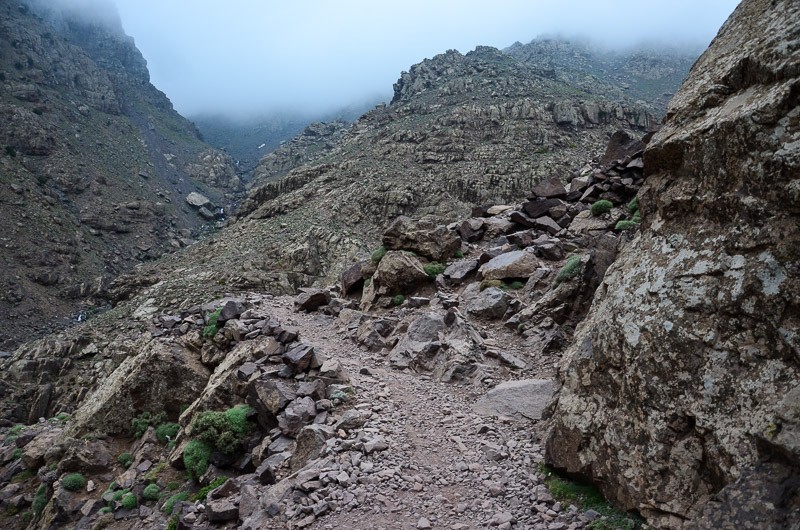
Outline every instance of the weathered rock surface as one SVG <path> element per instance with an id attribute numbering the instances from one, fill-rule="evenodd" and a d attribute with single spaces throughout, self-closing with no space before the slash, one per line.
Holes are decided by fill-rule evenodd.
<path id="1" fill-rule="evenodd" d="M 788 528 L 800 523 L 797 486 L 800 464 L 797 398 L 800 310 L 798 199 L 800 164 L 800 131 L 797 98 L 800 81 L 800 5 L 793 1 L 744 0 L 729 19 L 671 103 L 663 129 L 655 135 L 644 154 L 647 181 L 639 196 L 644 230 L 610 267 L 560 372 L 563 385 L 552 413 L 553 428 L 547 440 L 547 459 L 553 465 L 597 480 L 605 494 L 625 508 L 640 510 L 656 528 L 728 527 L 747 528 Z M 768 466 L 784 469 L 781 503 L 771 510 L 747 508 L 776 499 Z M 713 515 L 721 505 L 729 512 Z"/>
<path id="2" fill-rule="evenodd" d="M 382 240 L 385 247 L 391 250 L 404 250 L 411 251 L 435 261 L 443 262 L 452 257 L 460 247 L 461 240 L 458 234 L 443 225 L 437 226 L 430 222 L 415 220 L 405 216 L 398 216 L 384 232 Z"/>
<path id="3" fill-rule="evenodd" d="M 479 414 L 491 416 L 508 416 L 518 419 L 537 420 L 541 419 L 543 410 L 553 397 L 553 384 L 551 380 L 519 380 L 501 383 L 492 389 L 476 403 L 474 408 Z"/>

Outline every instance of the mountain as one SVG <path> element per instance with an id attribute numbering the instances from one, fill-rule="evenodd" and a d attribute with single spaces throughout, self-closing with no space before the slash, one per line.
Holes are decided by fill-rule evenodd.
<path id="1" fill-rule="evenodd" d="M 241 183 L 230 158 L 201 141 L 195 127 L 175 112 L 166 96 L 150 84 L 145 60 L 122 30 L 117 14 L 101 1 L 91 14 L 69 10 L 67 3 L 1 1 L 0 6 L 0 83 L 4 86 L 0 98 L 0 161 L 2 216 L 5 227 L 0 275 L 0 317 L 6 322 L 0 331 L 0 348 L 7 349 L 19 341 L 74 321 L 81 310 L 90 311 L 105 303 L 106 288 L 114 278 L 134 265 L 190 243 L 213 224 L 184 202 L 189 192 L 198 191 L 220 206 L 226 206 Z"/>

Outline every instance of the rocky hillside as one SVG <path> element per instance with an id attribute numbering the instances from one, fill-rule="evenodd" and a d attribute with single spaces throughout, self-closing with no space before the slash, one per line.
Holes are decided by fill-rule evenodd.
<path id="1" fill-rule="evenodd" d="M 642 234 L 620 254 L 597 292 L 592 309 L 560 369 L 563 386 L 552 415 L 554 427 L 547 440 L 548 460 L 557 466 L 599 482 L 605 494 L 627 508 L 639 509 L 657 528 L 798 528 L 800 499 L 800 346 L 799 205 L 800 191 L 800 5 L 792 0 L 747 0 L 741 3 L 695 66 L 669 107 L 664 127 L 654 138 L 643 155 L 647 181 L 639 196 L 643 222 Z"/>
<path id="2" fill-rule="evenodd" d="M 134 296 L 141 307 L 152 311 L 176 308 L 187 299 L 203 300 L 237 288 L 291 294 L 298 286 L 334 281 L 348 260 L 366 256 L 377 246 L 382 229 L 398 215 L 425 216 L 434 222 L 451 221 L 467 215 L 475 204 L 502 203 L 526 195 L 537 182 L 552 176 L 567 180 L 579 171 L 581 164 L 602 152 L 609 137 L 618 128 L 639 136 L 657 124 L 645 108 L 597 97 L 541 75 L 528 66 L 493 48 L 480 48 L 466 55 L 451 51 L 414 66 L 397 81 L 392 103 L 372 110 L 344 131 L 338 128 L 309 128 L 299 141 L 314 149 L 296 149 L 297 141 L 264 160 L 263 180 L 286 172 L 285 177 L 253 189 L 237 214 L 237 221 L 220 234 L 158 264 L 143 266 L 116 283 L 118 300 Z M 145 293 L 140 286 L 153 285 Z M 170 273 L 181 268 L 181 276 Z"/>
<path id="3" fill-rule="evenodd" d="M 627 98 L 650 106 L 652 113 L 660 117 L 664 114 L 668 103 L 702 50 L 657 48 L 639 48 L 629 51 L 603 51 L 600 46 L 554 38 L 538 38 L 527 44 L 516 43 L 502 51 L 529 65 L 545 76 L 568 83 L 588 92 L 619 100 Z"/>
<path id="4" fill-rule="evenodd" d="M 174 111 L 167 97 L 151 85 L 144 59 L 114 17 L 90 18 L 56 7 L 63 4 L 40 1 L 18 2 L 0 1 L 0 172 L 3 184 L 0 190 L 4 231 L 0 266 L 0 350 L 6 350 L 19 341 L 74 320 L 81 310 L 90 311 L 103 301 L 108 283 L 132 265 L 189 244 L 213 219 L 204 218 L 184 200 L 189 193 L 198 190 L 222 207 L 229 201 L 225 194 L 238 190 L 238 178 L 229 158 L 200 141 L 194 127 Z"/>

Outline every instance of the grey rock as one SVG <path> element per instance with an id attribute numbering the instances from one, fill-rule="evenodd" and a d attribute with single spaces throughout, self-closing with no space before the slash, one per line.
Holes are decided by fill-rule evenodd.
<path id="1" fill-rule="evenodd" d="M 518 419 L 537 420 L 541 419 L 543 410 L 547 406 L 553 395 L 553 380 L 531 379 L 526 380 L 510 381 L 499 384 L 478 400 L 474 407 L 476 413 L 488 416 L 506 416 Z"/>
<path id="2" fill-rule="evenodd" d="M 197 192 L 191 192 L 186 196 L 185 201 L 191 206 L 197 209 L 213 207 L 212 201 L 205 196 Z"/>
<path id="3" fill-rule="evenodd" d="M 541 264 L 533 252 L 525 250 L 518 250 L 505 253 L 493 258 L 479 268 L 479 272 L 483 278 L 489 280 L 496 279 L 519 278 L 526 278 L 531 276 Z"/>
<path id="4" fill-rule="evenodd" d="M 477 259 L 469 259 L 467 260 L 457 261 L 448 266 L 443 273 L 452 283 L 459 284 L 464 282 L 468 276 L 478 269 L 479 263 Z"/>
<path id="5" fill-rule="evenodd" d="M 304 311 L 308 312 L 315 311 L 321 306 L 329 304 L 331 300 L 331 295 L 329 291 L 321 289 L 304 288 L 296 297 L 294 301 L 295 309 L 299 311 Z"/>
<path id="6" fill-rule="evenodd" d="M 472 297 L 468 299 L 466 307 L 469 313 L 479 318 L 488 318 L 492 319 L 501 318 L 505 313 L 509 303 L 509 295 L 497 287 L 491 287 L 478 292 Z"/>

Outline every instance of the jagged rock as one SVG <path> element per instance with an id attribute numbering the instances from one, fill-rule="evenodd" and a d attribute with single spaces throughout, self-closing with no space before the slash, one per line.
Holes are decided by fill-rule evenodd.
<path id="1" fill-rule="evenodd" d="M 364 260 L 356 263 L 345 269 L 341 276 L 341 287 L 343 295 L 347 294 L 352 290 L 362 285 L 363 285 L 364 277 L 363 271 L 365 266 L 371 262 Z"/>
<path id="2" fill-rule="evenodd" d="M 487 318 L 491 319 L 500 318 L 505 314 L 509 304 L 509 295 L 497 287 L 489 287 L 489 288 L 476 292 L 471 296 L 467 296 L 465 291 L 466 308 L 469 313 L 479 318 Z M 477 284 L 472 285 L 477 288 Z"/>
<path id="3" fill-rule="evenodd" d="M 323 378 L 329 382 L 340 383 L 346 383 L 350 381 L 350 379 L 346 371 L 340 361 L 333 359 L 329 359 L 322 364 L 319 370 L 319 377 Z"/>
<path id="4" fill-rule="evenodd" d="M 275 416 L 297 397 L 296 389 L 289 383 L 271 378 L 267 376 L 262 376 L 248 385 L 249 398 L 249 402 L 263 418 L 262 424 L 269 424 L 268 418 Z"/>
<path id="5" fill-rule="evenodd" d="M 333 437 L 335 433 L 334 429 L 329 426 L 316 424 L 303 427 L 297 437 L 297 444 L 289 463 L 290 467 L 293 471 L 300 469 L 306 465 L 309 461 L 318 457 L 325 446 L 327 440 Z"/>
<path id="6" fill-rule="evenodd" d="M 301 290 L 300 294 L 296 297 L 294 302 L 296 310 L 309 312 L 318 310 L 320 306 L 329 304 L 331 300 L 331 295 L 329 291 L 321 289 L 311 289 L 307 288 Z"/>
<path id="7" fill-rule="evenodd" d="M 205 196 L 197 192 L 191 192 L 186 196 L 185 201 L 191 206 L 197 209 L 213 207 L 212 201 Z"/>
<path id="8" fill-rule="evenodd" d="M 55 428 L 44 431 L 38 435 L 23 448 L 21 456 L 21 460 L 26 469 L 36 470 L 45 464 L 45 456 L 48 450 L 59 443 L 63 439 L 64 433 L 63 429 L 59 428 Z"/>
<path id="9" fill-rule="evenodd" d="M 561 231 L 561 226 L 557 223 L 551 218 L 547 216 L 542 216 L 534 220 L 534 224 L 537 229 L 548 232 L 550 235 L 554 235 Z"/>
<path id="10" fill-rule="evenodd" d="M 553 397 L 553 384 L 552 380 L 528 379 L 527 380 L 511 381 L 501 383 L 492 389 L 475 404 L 474 409 L 478 414 L 490 416 L 507 416 L 519 419 L 538 420 L 542 419 L 542 412 Z"/>
<path id="11" fill-rule="evenodd" d="M 618 209 L 614 209 L 608 214 L 597 217 L 592 215 L 589 210 L 583 211 L 576 215 L 569 226 L 569 230 L 575 234 L 589 234 L 605 232 L 613 228 L 622 217 L 622 212 Z"/>
<path id="12" fill-rule="evenodd" d="M 97 441 L 78 440 L 68 448 L 60 463 L 60 470 L 63 472 L 80 472 L 86 474 L 98 474 L 108 472 L 115 462 L 115 457 L 113 456 L 105 443 Z"/>
<path id="13" fill-rule="evenodd" d="M 226 498 L 224 499 L 214 500 L 206 503 L 206 512 L 209 522 L 216 523 L 222 523 L 230 521 L 236 521 L 239 517 L 239 507 L 234 503 L 233 499 Z"/>
<path id="14" fill-rule="evenodd" d="M 541 182 L 534 187 L 531 193 L 534 198 L 557 198 L 564 197 L 567 192 L 559 178 L 555 177 Z"/>
<path id="15" fill-rule="evenodd" d="M 800 290 L 796 253 L 800 240 L 797 205 L 786 198 L 797 197 L 800 151 L 796 100 L 793 95 L 799 82 L 797 37 L 800 32 L 800 4 L 791 1 L 743 0 L 729 18 L 671 102 L 663 128 L 650 140 L 643 157 L 648 178 L 638 197 L 644 225 L 637 237 L 623 248 L 614 265 L 610 267 L 559 371 L 563 385 L 552 413 L 553 428 L 546 439 L 546 458 L 552 465 L 593 478 L 605 494 L 625 509 L 637 508 L 656 528 L 699 528 L 716 527 L 783 528 L 800 525 L 800 512 L 794 508 L 763 509 L 777 496 L 770 465 L 785 471 L 782 484 L 798 483 L 800 461 L 795 448 L 800 430 L 790 411 L 792 405 L 783 399 L 796 391 L 800 370 L 796 361 L 800 345 L 797 338 Z"/>
<path id="16" fill-rule="evenodd" d="M 443 262 L 452 257 L 460 247 L 461 242 L 457 234 L 443 225 L 437 226 L 425 220 L 416 220 L 400 215 L 383 234 L 383 245 L 389 250 L 406 250 L 411 251 L 436 261 Z"/>
<path id="17" fill-rule="evenodd" d="M 623 159 L 636 153 L 641 151 L 645 148 L 645 144 L 640 140 L 632 136 L 626 131 L 620 130 L 613 133 L 610 138 L 605 151 L 599 162 L 603 165 L 607 165 L 617 160 Z"/>
<path id="18" fill-rule="evenodd" d="M 416 257 L 400 251 L 389 251 L 382 258 L 372 279 L 371 289 L 372 297 L 369 289 L 365 290 L 362 306 L 366 300 L 371 302 L 376 295 L 392 295 L 408 292 L 420 284 L 430 281 L 429 277 Z"/>
<path id="19" fill-rule="evenodd" d="M 218 318 L 218 322 L 222 323 L 239 317 L 245 311 L 245 305 L 241 300 L 229 299 L 222 304 L 222 309 Z"/>
<path id="20" fill-rule="evenodd" d="M 458 227 L 457 230 L 463 240 L 469 242 L 475 242 L 480 240 L 483 238 L 485 231 L 485 219 L 478 217 L 474 217 L 463 221 Z"/>
<path id="21" fill-rule="evenodd" d="M 389 358 L 392 365 L 399 368 L 406 368 L 416 356 L 432 353 L 440 348 L 439 334 L 446 329 L 444 319 L 440 314 L 431 312 L 423 315 L 413 321 L 405 334 L 391 352 Z"/>
<path id="22" fill-rule="evenodd" d="M 282 358 L 285 364 L 292 367 L 297 372 L 305 372 L 311 367 L 315 354 L 314 347 L 309 344 L 305 344 L 301 343 L 283 353 Z"/>
<path id="23" fill-rule="evenodd" d="M 291 436 L 296 436 L 304 426 L 311 422 L 316 414 L 316 408 L 314 400 L 309 397 L 300 397 L 291 402 L 278 417 L 278 424 L 284 435 Z"/>
<path id="24" fill-rule="evenodd" d="M 526 278 L 531 276 L 541 264 L 536 257 L 533 251 L 523 250 L 518 250 L 505 253 L 493 258 L 479 268 L 479 272 L 482 278 L 488 280 L 496 279 L 519 278 Z"/>
<path id="25" fill-rule="evenodd" d="M 478 269 L 479 263 L 477 259 L 470 259 L 455 262 L 448 266 L 443 273 L 452 283 L 457 284 L 463 283 L 466 278 L 476 270 Z"/>

